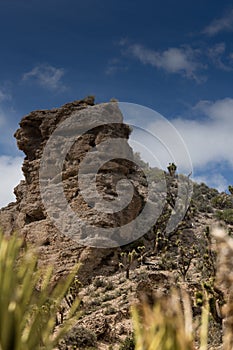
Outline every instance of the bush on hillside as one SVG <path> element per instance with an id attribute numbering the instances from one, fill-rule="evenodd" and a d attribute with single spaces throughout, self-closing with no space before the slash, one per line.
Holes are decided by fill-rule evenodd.
<path id="1" fill-rule="evenodd" d="M 228 195 L 224 193 L 221 193 L 212 199 L 211 202 L 214 208 L 221 209 L 233 209 L 233 202 L 232 198 Z"/>
<path id="2" fill-rule="evenodd" d="M 222 211 L 217 211 L 215 215 L 218 220 L 222 220 L 223 221 L 227 224 L 233 224 L 233 209 L 226 209 Z"/>

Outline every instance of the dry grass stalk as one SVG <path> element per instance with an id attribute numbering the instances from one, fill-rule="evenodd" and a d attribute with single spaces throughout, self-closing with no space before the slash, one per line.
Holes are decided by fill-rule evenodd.
<path id="1" fill-rule="evenodd" d="M 220 228 L 215 228 L 212 233 L 212 234 L 216 240 L 217 244 L 218 257 L 217 264 L 217 272 L 216 281 L 223 291 L 226 302 L 224 309 L 224 316 L 223 329 L 224 333 L 223 340 L 223 350 L 233 350 L 233 239 L 228 235 L 226 231 Z"/>
<path id="2" fill-rule="evenodd" d="M 132 308 L 132 314 L 135 333 L 136 345 L 135 350 L 141 350 L 194 350 L 192 339 L 192 313 L 189 298 L 185 291 L 181 291 L 183 302 L 180 301 L 180 297 L 177 291 L 174 290 L 169 297 L 160 298 L 152 308 L 147 302 L 140 306 Z"/>

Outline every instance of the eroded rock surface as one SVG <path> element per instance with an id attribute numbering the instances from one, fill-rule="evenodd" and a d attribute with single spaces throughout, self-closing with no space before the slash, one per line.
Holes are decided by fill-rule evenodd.
<path id="1" fill-rule="evenodd" d="M 5 234 L 12 234 L 16 229 L 25 239 L 26 243 L 33 243 L 38 247 L 41 263 L 55 263 L 56 278 L 65 274 L 80 258 L 83 264 L 81 268 L 80 275 L 83 280 L 89 280 L 91 271 L 93 275 L 101 269 L 107 273 L 112 272 L 118 267 L 117 248 L 100 249 L 89 246 L 104 246 L 106 240 L 113 242 L 112 246 L 117 245 L 119 237 L 114 236 L 114 229 L 130 222 L 139 214 L 143 207 L 143 196 L 146 192 L 146 188 L 141 186 L 142 175 L 137 170 L 134 164 L 122 158 L 132 159 L 133 153 L 127 142 L 131 129 L 123 123 L 122 115 L 116 103 L 94 105 L 94 97 L 88 97 L 82 100 L 72 102 L 61 107 L 50 110 L 42 110 L 32 112 L 21 120 L 20 127 L 15 134 L 18 146 L 26 155 L 22 168 L 25 178 L 15 189 L 16 201 L 0 211 L 0 224 Z M 118 198 L 121 194 L 121 188 L 116 186 L 119 180 L 129 178 L 134 184 L 132 200 L 124 209 L 112 214 L 100 206 L 104 203 L 96 201 L 96 193 L 106 202 L 110 203 Z M 91 151 L 109 139 L 120 139 L 125 140 L 119 150 L 119 159 L 112 159 L 105 162 L 106 154 Z M 59 199 L 61 182 L 65 198 L 71 209 L 80 219 L 80 225 L 75 222 L 75 231 L 73 221 L 67 219 L 67 212 L 59 207 Z M 46 173 L 41 175 L 41 165 L 46 146 L 59 125 L 63 125 L 62 132 L 58 132 L 55 142 L 50 144 Z M 84 170 L 84 175 L 88 182 L 82 192 L 79 187 L 78 176 L 81 164 L 87 153 L 91 154 Z M 49 195 L 49 190 L 57 200 L 51 212 L 47 203 L 42 202 L 40 186 L 41 182 Z M 90 230 L 86 231 L 86 223 L 92 228 L 112 228 L 111 236 L 100 237 Z M 70 142 L 71 137 L 73 141 L 67 154 L 62 154 L 65 142 Z M 97 176 L 93 178 L 93 165 L 98 167 L 99 161 L 103 163 L 97 172 Z M 58 154 L 64 158 L 61 172 L 57 165 L 58 161 Z M 93 193 L 93 204 L 84 200 L 86 194 L 90 200 Z M 70 123 L 71 117 L 75 118 L 75 124 Z M 56 225 L 57 219 L 63 227 Z M 131 234 L 133 232 L 124 232 L 123 234 Z M 70 238 L 75 235 L 74 239 Z"/>

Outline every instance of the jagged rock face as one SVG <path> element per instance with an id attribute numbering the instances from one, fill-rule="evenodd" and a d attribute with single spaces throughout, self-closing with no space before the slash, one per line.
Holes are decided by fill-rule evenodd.
<path id="1" fill-rule="evenodd" d="M 57 194 L 59 183 L 58 178 L 61 176 L 64 194 L 67 202 L 74 213 L 91 225 L 97 227 L 107 227 L 112 228 L 121 226 L 133 220 L 139 214 L 143 207 L 143 196 L 146 190 L 141 188 L 141 180 L 142 176 L 133 163 L 122 158 L 132 159 L 132 151 L 127 142 L 130 132 L 129 127 L 123 123 L 121 112 L 118 108 L 116 103 L 94 105 L 94 99 L 90 97 L 80 101 L 75 101 L 57 109 L 36 111 L 24 117 L 20 123 L 20 127 L 15 134 L 18 146 L 26 155 L 22 168 L 25 178 L 15 189 L 16 203 L 8 206 L 0 211 L 0 225 L 6 234 L 10 234 L 15 230 L 25 237 L 25 241 L 38 245 L 41 262 L 51 262 L 55 264 L 57 276 L 64 275 L 79 258 L 83 261 L 83 277 L 85 281 L 85 272 L 88 276 L 91 269 L 93 274 L 99 269 L 111 272 L 118 267 L 117 256 L 117 249 L 107 249 L 85 248 L 85 241 L 88 245 L 90 232 L 85 233 L 82 225 L 76 227 L 79 240 L 71 240 L 69 233 L 70 228 L 67 222 L 62 231 L 56 226 L 41 197 L 41 180 L 53 193 Z M 85 187 L 84 194 L 80 190 L 78 180 L 79 167 L 88 152 L 109 138 L 114 139 L 120 138 L 126 140 L 122 147 L 120 159 L 113 159 L 106 162 L 99 169 L 95 179 L 95 183 L 90 183 Z M 69 148 L 69 152 L 64 156 L 61 175 L 57 172 L 57 156 L 52 143 L 49 151 L 51 156 L 49 166 L 46 172 L 47 179 L 40 177 L 41 162 L 46 145 L 57 128 L 68 120 L 71 116 L 75 116 L 79 126 L 65 125 L 65 134 L 59 135 L 61 144 L 61 151 L 67 135 L 75 134 L 76 140 Z M 133 196 L 129 205 L 113 215 L 107 212 L 101 212 L 101 207 L 86 202 L 84 197 L 98 192 L 104 200 L 110 202 L 118 197 L 117 182 L 123 178 L 129 178 L 135 185 Z M 93 179 L 93 166 L 101 156 L 94 151 L 89 160 L 90 168 L 86 164 L 87 179 Z M 59 211 L 52 214 L 61 218 L 60 223 L 66 221 L 66 212 Z M 115 242 L 114 234 L 109 239 Z M 106 124 L 106 114 L 110 123 Z M 91 237 L 92 241 L 99 238 Z M 87 124 L 89 129 L 84 131 Z"/>

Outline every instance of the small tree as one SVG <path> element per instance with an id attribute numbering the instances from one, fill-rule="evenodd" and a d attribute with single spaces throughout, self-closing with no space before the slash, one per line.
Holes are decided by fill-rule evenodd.
<path id="1" fill-rule="evenodd" d="M 173 163 L 169 163 L 169 166 L 167 168 L 170 175 L 170 176 L 174 177 L 175 175 L 176 169 L 177 171 L 177 166 Z"/>
<path id="2" fill-rule="evenodd" d="M 178 257 L 177 266 L 178 272 L 182 277 L 183 281 L 185 281 L 192 262 L 195 258 L 197 253 L 195 246 L 193 245 L 188 249 L 182 245 L 182 243 L 178 238 L 177 242 L 178 248 Z"/>
<path id="3" fill-rule="evenodd" d="M 147 254 L 148 253 L 144 251 L 146 250 L 145 246 L 140 246 L 136 249 L 139 251 L 139 256 L 138 260 L 140 263 L 140 265 L 144 265 L 143 264 L 144 259 Z"/>
<path id="4" fill-rule="evenodd" d="M 122 252 L 121 255 L 122 262 L 119 263 L 119 266 L 125 269 L 126 273 L 126 278 L 129 279 L 129 273 L 130 269 L 133 265 L 135 262 L 138 255 L 136 251 L 135 250 L 131 250 L 133 251 L 126 253 L 128 252 Z"/>
<path id="5" fill-rule="evenodd" d="M 229 185 L 228 188 L 231 195 L 233 195 L 233 186 L 231 185 Z"/>

